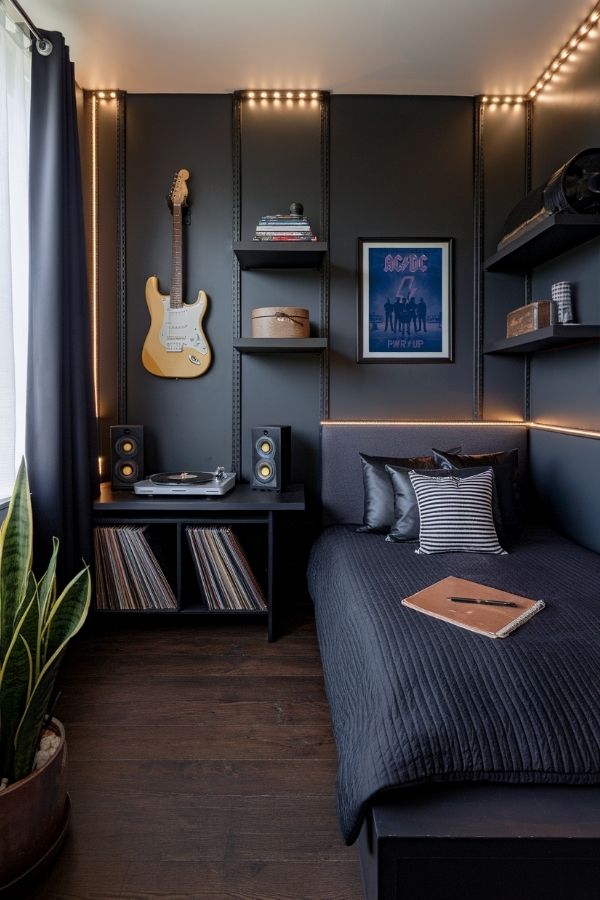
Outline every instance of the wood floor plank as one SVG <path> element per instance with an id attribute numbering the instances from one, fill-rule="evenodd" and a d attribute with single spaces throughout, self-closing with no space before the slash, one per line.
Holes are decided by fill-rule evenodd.
<path id="1" fill-rule="evenodd" d="M 156 797 L 165 794 L 182 794 L 208 796 L 217 795 L 289 797 L 316 796 L 332 797 L 332 785 L 335 779 L 336 767 L 334 755 L 326 759 L 297 760 L 281 759 L 274 765 L 272 760 L 211 760 L 207 761 L 149 760 L 143 762 L 124 760 L 95 761 L 91 768 L 85 760 L 69 760 L 69 786 L 77 792 L 89 791 L 126 794 L 139 792 L 152 794 Z"/>
<path id="2" fill-rule="evenodd" d="M 110 669 L 110 678 L 140 684 L 143 679 L 152 681 L 156 678 L 178 675 L 192 677 L 215 675 L 234 677 L 245 677 L 255 675 L 263 677 L 280 676 L 294 677 L 307 675 L 321 676 L 320 663 L 316 654 L 307 652 L 303 655 L 271 655 L 265 656 L 209 654 L 204 654 L 199 651 L 186 655 L 180 654 L 154 660 L 154 666 L 147 668 L 148 650 L 142 654 L 124 653 L 117 656 L 98 660 L 87 658 L 78 663 L 78 680 L 92 679 L 96 680 L 102 677 L 98 672 L 98 664 L 104 662 L 105 668 Z M 71 682 L 70 668 L 64 676 L 66 684 Z"/>
<path id="3" fill-rule="evenodd" d="M 283 698 L 269 701 L 237 699 L 217 704 L 212 700 L 186 700 L 170 699 L 162 702 L 149 698 L 140 698 L 134 704 L 124 701 L 104 698 L 100 692 L 89 701 L 87 710 L 83 711 L 75 690 L 63 698 L 61 705 L 61 714 L 68 717 L 72 727 L 76 724 L 85 724 L 93 716 L 95 725 L 117 726 L 174 727 L 205 726 L 213 727 L 227 726 L 234 720 L 238 726 L 249 727 L 255 725 L 283 726 L 330 725 L 329 710 L 326 701 L 289 701 Z"/>
<path id="4" fill-rule="evenodd" d="M 324 695 L 322 675 L 289 677 L 281 676 L 243 676 L 243 690 L 237 680 L 222 675 L 202 675 L 195 673 L 191 676 L 173 675 L 153 672 L 151 681 L 143 676 L 143 663 L 142 672 L 137 679 L 125 681 L 112 675 L 112 670 L 105 666 L 101 677 L 96 675 L 86 680 L 77 680 L 77 670 L 72 668 L 61 680 L 60 688 L 61 692 L 60 706 L 70 702 L 72 710 L 85 716 L 90 703 L 122 702 L 132 707 L 140 703 L 151 702 L 164 709 L 170 702 L 199 701 L 210 701 L 217 707 L 224 703 L 286 701 L 324 702 Z"/>
<path id="5" fill-rule="evenodd" d="M 188 620 L 169 619 L 119 624 L 115 619 L 88 629 L 64 664 L 57 713 L 67 728 L 72 823 L 68 842 L 44 880 L 31 895 L 32 900 L 147 900 L 158 898 L 206 900 L 359 900 L 362 896 L 355 848 L 345 848 L 337 824 L 335 804 L 336 757 L 313 625 L 306 622 L 271 646 L 264 640 L 264 625 L 201 621 L 194 629 Z"/>
<path id="6" fill-rule="evenodd" d="M 98 727 L 94 724 L 87 725 L 75 724 L 69 726 L 69 758 L 90 761 L 112 759 L 177 759 L 182 760 L 205 759 L 248 759 L 248 745 L 252 746 L 253 759 L 310 758 L 329 758 L 333 751 L 333 740 L 330 725 L 301 726 L 243 725 L 232 724 L 218 726 L 102 726 L 102 741 L 98 741 Z"/>

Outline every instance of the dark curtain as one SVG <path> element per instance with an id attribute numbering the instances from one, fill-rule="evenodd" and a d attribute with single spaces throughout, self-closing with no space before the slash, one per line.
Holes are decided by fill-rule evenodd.
<path id="1" fill-rule="evenodd" d="M 44 58 L 33 48 L 32 71 L 30 151 L 30 289 L 26 448 L 34 517 L 34 571 L 38 577 L 47 565 L 54 535 L 61 543 L 59 558 L 59 589 L 92 558 L 92 502 L 97 493 L 97 441 L 92 382 L 92 349 L 87 282 L 82 192 L 73 67 L 62 35 L 55 32 L 43 32 L 53 45 L 52 53 Z"/>

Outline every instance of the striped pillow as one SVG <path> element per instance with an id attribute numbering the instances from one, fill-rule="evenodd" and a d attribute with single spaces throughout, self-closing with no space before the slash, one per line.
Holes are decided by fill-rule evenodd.
<path id="1" fill-rule="evenodd" d="M 491 468 L 483 472 L 461 479 L 453 476 L 433 478 L 413 470 L 409 474 L 417 498 L 420 520 L 419 547 L 415 552 L 421 554 L 431 554 L 445 552 L 472 552 L 502 554 L 507 553 L 499 544 L 492 513 L 493 473 Z"/>

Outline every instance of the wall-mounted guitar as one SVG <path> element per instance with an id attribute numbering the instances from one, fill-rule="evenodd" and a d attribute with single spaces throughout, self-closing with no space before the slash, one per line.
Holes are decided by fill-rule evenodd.
<path id="1" fill-rule="evenodd" d="M 146 282 L 145 295 L 151 318 L 151 324 L 142 350 L 142 362 L 147 370 L 157 376 L 175 378 L 191 378 L 203 375 L 209 368 L 211 361 L 211 351 L 202 327 L 202 321 L 206 311 L 208 300 L 205 292 L 201 289 L 194 304 L 188 304 L 183 301 L 182 207 L 186 205 L 188 193 L 187 184 L 189 172 L 182 168 L 176 175 L 168 198 L 173 217 L 171 282 L 171 295 L 162 295 L 159 290 L 157 276 L 150 276 Z"/>

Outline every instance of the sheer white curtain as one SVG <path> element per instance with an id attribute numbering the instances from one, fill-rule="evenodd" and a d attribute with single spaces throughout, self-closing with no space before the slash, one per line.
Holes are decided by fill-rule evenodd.
<path id="1" fill-rule="evenodd" d="M 25 440 L 25 402 L 26 392 L 29 246 L 28 222 L 29 122 L 31 55 L 28 49 L 29 41 L 9 19 L 0 6 L 0 500 L 10 495 L 19 461 L 24 452 Z"/>

